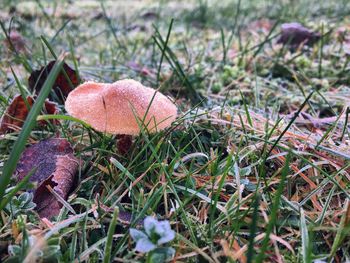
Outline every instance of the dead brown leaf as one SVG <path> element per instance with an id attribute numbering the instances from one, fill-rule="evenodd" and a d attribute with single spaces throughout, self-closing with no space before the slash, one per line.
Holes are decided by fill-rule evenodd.
<path id="1" fill-rule="evenodd" d="M 51 186 L 54 191 L 61 197 L 66 200 L 74 182 L 75 176 L 79 166 L 78 158 L 74 157 L 73 150 L 70 144 L 67 140 L 59 138 L 51 138 L 53 139 L 44 140 L 34 145 L 30 146 L 23 152 L 16 169 L 15 178 L 19 181 L 23 179 L 31 170 L 35 168 L 37 169 L 30 179 L 31 182 L 36 182 L 38 186 L 34 192 L 34 202 L 37 204 L 36 209 L 41 217 L 50 218 L 57 215 L 62 207 L 62 203 L 58 201 L 56 197 L 48 190 L 47 186 Z"/>
<path id="2" fill-rule="evenodd" d="M 20 95 L 16 95 L 6 110 L 1 120 L 0 127 L 0 134 L 2 134 L 16 130 L 23 126 L 23 124 L 29 112 L 24 100 Z M 49 114 L 57 114 L 58 110 L 57 105 L 53 102 L 46 100 L 44 106 L 45 111 Z M 33 97 L 28 96 L 26 99 L 30 107 L 33 105 L 34 101 Z M 39 125 L 45 125 L 47 121 L 39 121 Z M 57 120 L 51 123 L 57 124 L 58 122 Z"/>
<path id="3" fill-rule="evenodd" d="M 303 44 L 311 46 L 319 40 L 321 36 L 319 33 L 311 31 L 310 29 L 306 28 L 302 25 L 299 23 L 294 22 L 292 23 L 286 23 L 281 25 L 281 35 L 277 42 L 280 43 L 288 45 L 291 47 L 296 48 Z"/>
<path id="4" fill-rule="evenodd" d="M 7 38 L 5 40 L 5 44 L 9 50 L 17 52 L 22 52 L 26 53 L 27 52 L 26 48 L 26 44 L 24 39 L 22 35 L 18 32 L 13 30 L 9 33 Z"/>
<path id="5" fill-rule="evenodd" d="M 79 85 L 79 78 L 77 72 L 71 68 L 64 62 L 63 69 L 59 74 L 53 86 L 53 91 L 54 89 L 56 95 L 59 102 L 64 102 L 69 93 L 76 87 Z M 38 70 L 32 72 L 28 80 L 29 84 L 29 88 L 33 91 L 35 90 L 36 94 L 39 93 L 55 62 L 56 61 L 51 61 L 48 65 Z M 54 99 L 52 95 L 49 95 L 50 99 Z M 63 73 L 66 72 L 67 76 Z"/>

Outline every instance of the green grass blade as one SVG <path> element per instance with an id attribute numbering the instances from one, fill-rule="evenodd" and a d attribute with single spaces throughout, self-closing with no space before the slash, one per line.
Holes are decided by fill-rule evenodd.
<path id="1" fill-rule="evenodd" d="M 21 97 L 22 97 L 26 107 L 28 111 L 29 111 L 31 107 L 30 106 L 30 105 L 27 100 L 27 97 L 25 89 L 24 89 L 19 80 L 12 67 L 10 67 L 12 73 L 15 79 L 15 81 L 20 91 Z"/>
<path id="2" fill-rule="evenodd" d="M 302 254 L 303 262 L 307 263 L 311 262 L 311 257 L 310 259 L 311 254 L 310 247 L 310 243 L 307 225 L 306 222 L 304 210 L 301 207 L 300 212 L 300 229 L 301 233 L 302 249 Z"/>
<path id="3" fill-rule="evenodd" d="M 171 19 L 170 25 L 169 26 L 167 35 L 165 40 L 164 45 L 161 51 L 162 51 L 162 52 L 158 68 L 157 75 L 157 85 L 158 85 L 160 77 L 160 73 L 162 64 L 164 57 L 166 49 L 167 49 L 168 43 L 170 36 L 174 20 L 175 19 Z"/>
<path id="4" fill-rule="evenodd" d="M 64 21 L 63 25 L 59 28 L 53 37 L 51 38 L 50 42 L 52 45 L 55 41 L 55 40 L 58 36 L 65 28 L 65 27 L 73 20 L 69 19 L 65 21 Z"/>
<path id="5" fill-rule="evenodd" d="M 268 157 L 271 154 L 272 150 L 276 147 L 278 143 L 291 126 L 299 115 L 300 113 L 311 98 L 313 96 L 314 92 L 314 90 L 313 90 L 304 101 L 300 107 L 299 108 L 297 112 L 296 112 L 291 120 L 286 127 L 282 132 L 273 145 L 269 151 L 267 155 Z"/>
<path id="6" fill-rule="evenodd" d="M 244 108 L 247 118 L 248 122 L 250 126 L 253 126 L 252 120 L 250 115 L 249 112 L 248 108 L 247 103 L 243 94 L 239 88 L 239 90 L 240 94 L 243 101 Z"/>
<path id="7" fill-rule="evenodd" d="M 104 252 L 104 258 L 103 263 L 107 263 L 111 262 L 111 255 L 113 238 L 113 234 L 114 234 L 117 221 L 119 213 L 119 209 L 116 207 L 114 210 L 112 220 L 110 223 L 108 230 L 107 237 L 107 239 Z"/>
<path id="8" fill-rule="evenodd" d="M 273 230 L 274 227 L 277 220 L 277 213 L 280 206 L 280 202 L 283 191 L 284 190 L 285 182 L 287 176 L 289 171 L 290 157 L 291 154 L 289 153 L 286 158 L 285 164 L 282 171 L 281 176 L 281 180 L 277 189 L 269 218 L 269 221 L 266 229 L 265 236 L 262 242 L 260 253 L 259 253 L 255 262 L 259 263 L 263 262 L 265 257 L 265 253 L 268 247 L 268 244 L 270 240 L 270 235 Z"/>
<path id="9" fill-rule="evenodd" d="M 338 249 L 343 246 L 343 241 L 346 237 L 350 235 L 350 203 L 349 199 L 346 199 L 344 212 L 339 225 L 331 250 L 328 262 L 332 262 L 331 261 L 334 257 Z"/>
<path id="10" fill-rule="evenodd" d="M 329 193 L 325 203 L 323 207 L 323 208 L 322 212 L 320 216 L 317 220 L 318 225 L 322 225 L 323 223 L 323 221 L 325 217 L 327 210 L 332 198 L 333 198 L 334 191 L 335 191 L 337 187 L 338 186 L 334 185 Z"/>
<path id="11" fill-rule="evenodd" d="M 332 125 L 330 125 L 330 126 L 326 131 L 322 137 L 317 143 L 315 147 L 316 150 L 328 136 L 329 134 L 337 125 L 341 116 L 341 114 L 339 114 L 339 115 Z"/>
<path id="12" fill-rule="evenodd" d="M 116 30 L 113 25 L 112 21 L 108 16 L 105 8 L 104 3 L 105 2 L 101 1 L 101 7 L 103 14 L 104 17 L 111 32 L 118 46 L 118 48 L 124 49 L 124 50 L 126 49 L 125 46 L 122 45 L 116 33 Z"/>
<path id="13" fill-rule="evenodd" d="M 258 222 L 259 212 L 260 196 L 258 193 L 255 195 L 255 199 L 253 205 L 254 208 L 252 217 L 252 221 L 250 227 L 249 240 L 247 254 L 247 263 L 252 263 L 255 255 L 254 246 L 254 241 L 256 234 L 258 231 Z"/>
<path id="14" fill-rule="evenodd" d="M 72 117 L 72 116 L 56 114 L 54 115 L 47 114 L 49 115 L 41 115 L 37 116 L 37 119 L 38 121 L 43 120 L 51 120 L 53 119 L 58 120 L 62 120 L 73 121 L 78 123 L 82 125 L 86 128 L 90 128 L 91 130 L 91 126 L 85 122 L 79 119 Z"/>

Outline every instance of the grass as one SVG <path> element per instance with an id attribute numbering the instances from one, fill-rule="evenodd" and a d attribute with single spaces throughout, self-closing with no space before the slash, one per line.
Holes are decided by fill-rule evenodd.
<path id="1" fill-rule="evenodd" d="M 10 179 L 25 145 L 58 135 L 68 140 L 74 148 L 75 156 L 81 160 L 76 186 L 67 200 L 70 209 L 64 206 L 53 220 L 41 220 L 35 211 L 19 207 L 16 214 L 5 208 L 0 211 L 0 261 L 31 262 L 40 255 L 42 261 L 65 262 L 110 262 L 145 262 L 147 256 L 137 252 L 129 234 L 129 227 L 143 228 L 139 221 L 149 215 L 169 221 L 177 236 L 169 245 L 176 250 L 174 262 L 312 262 L 317 259 L 327 262 L 345 262 L 350 259 L 349 217 L 350 187 L 348 109 L 350 79 L 346 41 L 341 41 L 339 29 L 344 26 L 350 40 L 350 4 L 346 1 L 285 1 L 205 1 L 141 1 L 124 3 L 108 1 L 1 1 L 0 15 L 2 30 L 0 41 L 5 43 L 11 29 L 19 32 L 27 42 L 25 50 L 13 50 L 15 45 L 1 45 L 0 78 L 0 113 L 4 112 L 14 94 L 29 95 L 27 80 L 31 71 L 39 68 L 64 51 L 66 63 L 78 70 L 81 79 L 111 82 L 125 78 L 133 78 L 174 98 L 179 109 L 179 116 L 171 128 L 153 135 L 144 131 L 136 137 L 129 152 L 122 156 L 116 149 L 115 136 L 99 133 L 83 122 L 67 115 L 62 104 L 58 115 L 50 116 L 39 112 L 51 86 L 56 70 L 52 73 L 21 131 L 1 135 L 1 169 L 0 184 L 1 208 L 5 207 L 4 200 L 14 207 L 13 196 L 19 196 L 23 191 L 24 183 L 18 185 Z M 326 35 L 312 47 L 290 52 L 287 47 L 276 44 L 281 23 L 297 21 Z M 34 126 L 36 120 L 59 119 L 60 125 Z M 329 123 L 313 122 L 317 118 L 334 117 L 337 121 Z M 126 225 L 122 215 L 132 215 Z M 309 119 L 300 113 L 307 113 L 315 119 Z M 9 10 L 18 3 L 13 14 Z"/>

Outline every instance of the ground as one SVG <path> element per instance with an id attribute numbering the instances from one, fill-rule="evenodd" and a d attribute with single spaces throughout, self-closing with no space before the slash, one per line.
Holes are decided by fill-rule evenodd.
<path id="1" fill-rule="evenodd" d="M 350 260 L 350 197 L 348 108 L 350 96 L 350 4 L 347 0 L 319 1 L 306 0 L 290 1 L 235 0 L 229 1 L 67 1 L 15 1 L 3 0 L 0 4 L 0 17 L 3 27 L 1 32 L 0 95 L 2 116 L 15 94 L 30 94 L 28 79 L 32 70 L 37 70 L 63 53 L 66 64 L 78 71 L 82 81 L 113 82 L 120 79 L 132 78 L 158 90 L 173 99 L 178 108 L 178 118 L 170 128 L 155 134 L 143 133 L 132 138 L 133 142 L 126 152 L 118 151 L 115 136 L 98 132 L 67 116 L 64 106 L 58 100 L 59 122 L 54 125 L 37 125 L 28 135 L 27 146 L 49 138 L 60 137 L 69 141 L 79 162 L 75 183 L 58 216 L 48 219 L 40 218 L 33 204 L 32 195 L 24 195 L 26 189 L 19 189 L 0 213 L 0 261 L 17 262 L 34 260 L 66 262 L 81 261 L 151 262 L 150 253 L 137 252 L 129 228 L 143 229 L 143 219 L 148 216 L 169 222 L 176 235 L 172 241 L 161 246 L 176 249 L 172 262 L 317 262 L 346 262 Z M 310 46 L 302 45 L 295 47 L 278 43 L 282 23 L 298 22 L 321 35 L 320 40 Z M 2 178 L 10 165 L 11 150 L 24 133 L 19 130 L 1 135 L 1 154 Z M 15 30 L 21 36 L 14 51 L 5 37 Z M 8 185 L 1 182 L 0 188 L 7 188 L 7 195 L 17 185 L 13 178 Z"/>

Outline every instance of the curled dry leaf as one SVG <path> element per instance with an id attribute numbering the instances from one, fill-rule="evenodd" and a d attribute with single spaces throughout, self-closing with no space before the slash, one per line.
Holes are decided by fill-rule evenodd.
<path id="1" fill-rule="evenodd" d="M 135 25 L 131 25 L 126 28 L 127 31 L 134 31 L 145 32 L 147 30 L 146 26 L 137 24 L 133 24 Z"/>
<path id="2" fill-rule="evenodd" d="M 296 48 L 302 44 L 308 45 L 310 46 L 317 42 L 320 38 L 321 36 L 319 33 L 311 31 L 310 29 L 306 28 L 299 23 L 294 22 L 292 23 L 286 23 L 281 25 L 281 35 L 277 42 L 279 43 L 286 44 L 294 48 Z"/>
<path id="3" fill-rule="evenodd" d="M 141 19 L 142 18 L 145 20 L 154 20 L 159 19 L 159 14 L 157 12 L 149 11 L 144 13 L 141 15 Z"/>
<path id="4" fill-rule="evenodd" d="M 0 135 L 10 131 L 17 130 L 22 127 L 25 120 L 29 112 L 24 100 L 20 95 L 16 95 L 6 110 L 1 120 L 0 127 Z M 46 113 L 51 114 L 58 114 L 58 108 L 56 103 L 46 100 L 44 105 L 44 109 Z M 29 95 L 26 99 L 30 107 L 32 106 L 35 100 L 31 97 Z M 45 125 L 48 123 L 45 121 L 39 121 L 39 125 Z M 59 122 L 56 120 L 52 120 L 53 125 Z"/>
<path id="5" fill-rule="evenodd" d="M 71 69 L 65 62 L 63 65 L 63 70 L 59 74 L 53 86 L 54 91 L 57 98 L 59 102 L 64 102 L 69 93 L 77 86 L 79 85 L 79 78 L 75 70 Z M 53 67 L 56 61 L 51 61 L 48 65 L 38 70 L 32 72 L 28 80 L 29 84 L 29 88 L 33 91 L 35 91 L 37 95 L 39 93 L 45 81 Z M 54 99 L 52 95 L 50 95 L 50 99 Z M 67 76 L 63 73 L 66 72 Z"/>
<path id="6" fill-rule="evenodd" d="M 294 123 L 297 125 L 309 127 L 310 129 L 315 128 L 317 129 L 326 128 L 332 125 L 336 122 L 338 118 L 337 116 L 320 118 L 316 117 L 314 117 L 306 112 L 301 111 L 299 115 L 295 120 Z M 285 116 L 287 117 L 286 118 L 291 120 L 295 117 L 296 111 L 295 111 Z"/>
<path id="7" fill-rule="evenodd" d="M 35 168 L 37 169 L 30 179 L 31 182 L 36 182 L 38 186 L 34 191 L 34 197 L 33 201 L 37 204 L 36 209 L 41 217 L 50 218 L 59 214 L 62 205 L 52 193 L 48 190 L 47 186 L 50 186 L 58 195 L 66 200 L 73 185 L 75 176 L 79 166 L 78 158 L 74 157 L 73 150 L 70 144 L 67 140 L 59 138 L 51 138 L 53 139 L 44 140 L 34 145 L 28 147 L 22 154 L 14 175 L 17 181 L 22 180 L 31 170 Z"/>

